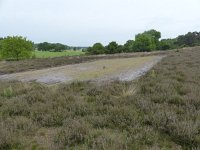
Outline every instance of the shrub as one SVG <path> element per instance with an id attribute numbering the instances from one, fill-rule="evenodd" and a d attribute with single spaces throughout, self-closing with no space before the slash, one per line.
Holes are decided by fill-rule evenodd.
<path id="1" fill-rule="evenodd" d="M 30 41 L 29 41 L 25 38 L 17 36 L 13 36 L 15 37 L 8 37 L 2 40 L 1 45 L 1 49 L 0 54 L 1 52 L 1 57 L 5 59 L 12 59 L 10 60 L 14 59 L 17 60 L 21 59 L 30 58 L 32 55 L 33 47 L 33 43 Z"/>

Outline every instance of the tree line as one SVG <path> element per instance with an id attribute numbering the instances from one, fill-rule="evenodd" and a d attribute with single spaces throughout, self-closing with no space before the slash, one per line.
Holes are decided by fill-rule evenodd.
<path id="1" fill-rule="evenodd" d="M 42 42 L 44 43 L 35 44 L 36 49 L 40 51 L 45 51 L 60 52 L 71 48 L 70 47 L 70 46 L 65 45 L 58 43 L 54 43 Z"/>
<path id="2" fill-rule="evenodd" d="M 142 33 L 140 33 L 135 36 L 135 40 L 128 40 L 124 45 L 120 45 L 113 41 L 114 42 L 110 42 L 107 46 L 103 46 L 103 44 L 99 43 L 95 43 L 92 47 L 88 47 L 86 50 L 87 53 L 90 54 L 94 55 L 99 54 L 111 54 L 120 53 L 139 52 L 147 52 L 159 50 L 167 50 L 185 47 L 198 46 L 200 46 L 200 32 L 190 32 L 184 35 L 181 35 L 176 38 L 172 39 L 164 39 L 160 40 L 161 38 L 161 32 L 160 32 L 153 29 L 151 30 L 149 30 Z"/>
<path id="3" fill-rule="evenodd" d="M 134 40 L 128 40 L 124 45 L 120 45 L 116 42 L 110 42 L 107 46 L 103 46 L 101 43 L 97 43 L 92 46 L 87 48 L 83 47 L 72 47 L 58 43 L 51 43 L 45 42 L 43 43 L 35 44 L 31 41 L 26 39 L 26 38 L 19 36 L 8 37 L 4 38 L 0 38 L 0 59 L 7 59 L 15 60 L 31 58 L 33 54 L 32 52 L 36 49 L 42 51 L 63 51 L 69 49 L 79 50 L 80 49 L 85 49 L 86 53 L 91 55 L 96 54 L 113 54 L 118 53 L 141 52 L 147 52 L 159 50 L 164 50 L 175 49 L 185 47 L 200 46 L 200 32 L 190 32 L 184 35 L 181 35 L 176 38 L 172 39 L 161 39 L 161 32 L 160 32 L 153 29 L 136 35 Z"/>
<path id="4" fill-rule="evenodd" d="M 36 50 L 43 51 L 60 52 L 66 50 L 81 50 L 85 48 L 86 47 L 71 47 L 63 44 L 57 43 L 51 43 L 45 42 L 37 44 L 35 44 L 31 41 L 21 36 L 7 36 L 9 37 L 1 38 L 0 36 L 0 61 L 1 59 L 12 60 L 18 60 L 22 59 L 33 58 L 34 56 L 33 51 Z"/>
<path id="5" fill-rule="evenodd" d="M 83 47 L 74 47 L 58 43 L 54 43 L 42 42 L 44 43 L 35 44 L 35 49 L 39 50 L 40 51 L 46 51 L 57 52 L 61 52 L 67 50 L 80 50 L 85 48 Z"/>

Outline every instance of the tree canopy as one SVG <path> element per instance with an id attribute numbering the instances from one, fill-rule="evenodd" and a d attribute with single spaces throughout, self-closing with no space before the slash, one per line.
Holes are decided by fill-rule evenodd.
<path id="1" fill-rule="evenodd" d="M 200 45 L 200 32 L 189 32 L 185 35 L 182 35 L 178 36 L 176 44 L 179 46 L 195 46 Z"/>
<path id="2" fill-rule="evenodd" d="M 146 31 L 142 33 L 138 34 L 135 36 L 135 40 L 129 40 L 123 45 L 118 45 L 117 42 L 111 42 L 106 46 L 103 48 L 101 43 L 99 43 L 98 42 L 99 48 L 98 46 L 89 47 L 87 50 L 88 53 L 91 54 L 103 54 L 101 53 L 112 54 L 125 52 L 131 52 L 148 51 L 152 51 L 157 49 L 158 46 L 159 48 L 159 39 L 161 38 L 161 34 L 160 32 L 153 29 L 152 30 Z M 98 49 L 100 49 L 99 47 L 101 47 L 101 50 Z"/>
<path id="3" fill-rule="evenodd" d="M 133 49 L 135 50 L 133 51 L 140 52 L 145 52 L 145 51 L 147 52 L 152 51 L 156 49 L 156 44 L 154 40 L 155 39 L 150 36 L 151 35 L 144 34 L 140 34 L 136 36 Z"/>
<path id="4" fill-rule="evenodd" d="M 105 52 L 108 54 L 120 53 L 118 48 L 119 46 L 117 43 L 117 42 L 112 41 L 114 42 L 109 43 L 108 46 L 106 46 L 105 50 L 106 48 Z"/>
<path id="5" fill-rule="evenodd" d="M 89 54 L 104 54 L 105 52 L 105 48 L 101 43 L 97 43 L 95 44 L 91 47 L 88 48 L 87 51 Z"/>
<path id="6" fill-rule="evenodd" d="M 54 43 L 42 42 L 44 43 L 40 43 L 36 45 L 36 48 L 40 51 L 54 51 L 56 52 L 63 51 L 71 48 L 69 46 L 58 43 Z"/>
<path id="7" fill-rule="evenodd" d="M 166 50 L 184 47 L 189 46 L 187 47 L 194 46 L 200 46 L 200 32 L 190 32 L 184 35 L 181 35 L 176 38 L 172 39 L 164 39 L 160 40 L 161 38 L 161 32 L 158 31 L 154 29 L 153 29 L 140 33 L 136 35 L 134 40 L 129 40 L 123 45 L 119 45 L 115 42 L 112 42 L 107 45 L 108 46 L 102 47 L 103 45 L 100 43 L 97 44 L 101 45 L 101 50 L 99 50 L 98 46 L 96 47 L 93 46 L 91 49 L 91 47 L 86 50 L 89 54 L 100 54 L 104 53 L 109 54 L 119 53 L 138 52 L 148 52 L 156 50 Z"/>
<path id="8" fill-rule="evenodd" d="M 12 37 L 7 37 L 2 40 L 1 39 L 0 50 L 0 54 L 3 59 L 13 59 L 17 60 L 21 59 L 30 58 L 32 56 L 33 46 L 33 42 L 30 41 L 23 37 L 19 36 L 14 36 Z"/>

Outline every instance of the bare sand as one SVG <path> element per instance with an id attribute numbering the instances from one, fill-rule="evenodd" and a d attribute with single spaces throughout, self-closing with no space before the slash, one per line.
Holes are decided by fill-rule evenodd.
<path id="1" fill-rule="evenodd" d="M 60 83 L 69 83 L 75 81 L 99 81 L 97 82 L 106 81 L 116 80 L 125 81 L 130 81 L 135 79 L 146 73 L 149 70 L 158 62 L 164 57 L 162 56 L 147 56 L 145 57 L 124 58 L 108 59 L 104 59 L 91 62 L 81 63 L 82 64 L 67 65 L 65 66 L 46 69 L 31 71 L 24 72 L 11 74 L 2 75 L 0 76 L 0 80 L 16 80 L 24 82 L 29 82 L 33 81 L 41 83 L 49 84 Z"/>

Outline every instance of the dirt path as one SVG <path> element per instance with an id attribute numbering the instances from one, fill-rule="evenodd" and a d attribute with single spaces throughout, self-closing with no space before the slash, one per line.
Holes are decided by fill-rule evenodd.
<path id="1" fill-rule="evenodd" d="M 1 80 L 17 80 L 25 82 L 34 81 L 47 84 L 52 84 L 61 82 L 64 83 L 68 83 L 74 81 L 89 81 L 87 80 L 96 81 L 119 80 L 124 81 L 128 81 L 133 80 L 147 72 L 150 69 L 159 61 L 164 57 L 162 56 L 149 56 L 145 57 L 128 58 L 108 59 L 104 59 L 91 62 L 84 63 L 52 68 L 39 70 L 25 72 L 12 74 L 2 75 L 0 77 Z"/>

